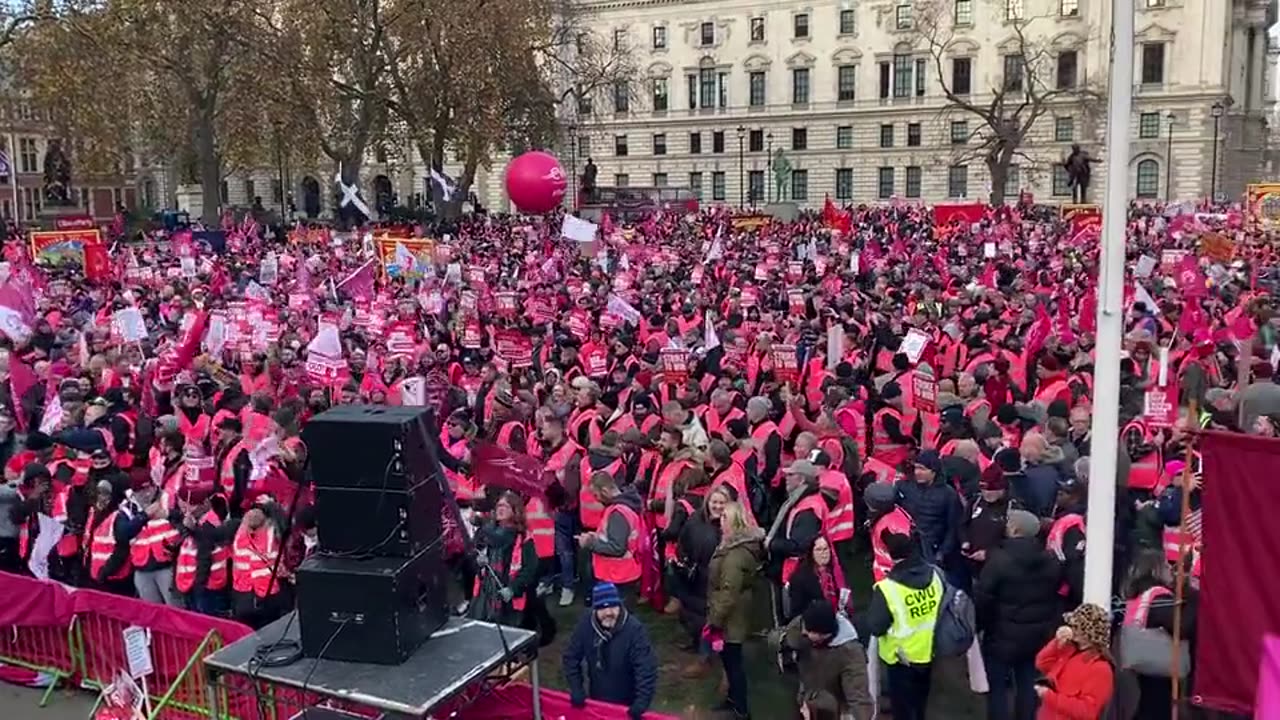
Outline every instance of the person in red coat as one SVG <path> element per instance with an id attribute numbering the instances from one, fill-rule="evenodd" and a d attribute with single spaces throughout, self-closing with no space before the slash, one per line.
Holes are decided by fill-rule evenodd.
<path id="1" fill-rule="evenodd" d="M 1110 621 L 1106 611 L 1097 605 L 1085 604 L 1066 615 L 1066 624 L 1058 629 L 1055 636 L 1036 656 L 1036 667 L 1045 677 L 1035 685 L 1040 702 L 1037 720 L 1097 720 L 1110 701 L 1114 688 L 1114 665 L 1109 653 Z"/>

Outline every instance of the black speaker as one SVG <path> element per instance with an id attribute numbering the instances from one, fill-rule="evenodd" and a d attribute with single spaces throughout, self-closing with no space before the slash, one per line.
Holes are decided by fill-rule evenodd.
<path id="1" fill-rule="evenodd" d="M 298 613 L 303 654 L 307 657 L 387 665 L 400 664 L 413 654 L 448 619 L 447 576 L 442 543 L 437 543 L 406 559 L 385 557 L 357 560 L 319 554 L 306 559 L 297 571 Z"/>
<path id="2" fill-rule="evenodd" d="M 442 491 L 438 477 L 423 478 L 415 485 L 405 490 L 358 489 L 334 487 L 317 487 L 315 508 L 319 545 L 323 552 L 347 554 L 409 557 L 440 537 L 442 528 Z"/>
<path id="3" fill-rule="evenodd" d="M 439 463 L 425 433 L 438 433 L 432 410 L 425 407 L 362 405 L 339 405 L 309 420 L 304 427 L 302 435 L 308 449 L 311 477 L 317 487 L 406 490 L 439 471 Z"/>

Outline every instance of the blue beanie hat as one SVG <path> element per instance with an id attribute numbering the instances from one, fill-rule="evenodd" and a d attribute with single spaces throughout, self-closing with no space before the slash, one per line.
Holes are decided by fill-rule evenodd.
<path id="1" fill-rule="evenodd" d="M 606 582 L 596 583 L 593 589 L 592 598 L 592 605 L 593 609 L 598 609 L 621 606 L 622 602 L 617 587 L 612 583 Z"/>

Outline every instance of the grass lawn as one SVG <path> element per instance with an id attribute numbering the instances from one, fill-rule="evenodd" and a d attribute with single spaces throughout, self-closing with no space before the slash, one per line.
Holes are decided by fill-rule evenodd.
<path id="1" fill-rule="evenodd" d="M 709 720 L 717 716 L 708 710 L 721 700 L 718 687 L 722 673 L 717 661 L 704 679 L 688 680 L 681 677 L 680 670 L 694 659 L 694 655 L 679 649 L 683 639 L 683 631 L 676 618 L 663 616 L 646 606 L 631 609 L 647 628 L 659 659 L 659 686 L 653 709 L 689 720 Z M 795 677 L 779 675 L 774 655 L 762 639 L 750 641 L 745 647 L 752 717 L 758 720 L 790 720 L 797 716 L 794 700 L 797 685 Z M 933 689 L 930 700 L 930 717 L 940 720 L 975 720 L 985 716 L 985 700 L 969 691 L 965 664 L 962 658 L 935 664 Z M 552 612 L 560 626 L 556 641 L 540 652 L 543 683 L 550 687 L 567 690 L 560 665 L 563 648 L 573 628 L 586 610 L 577 602 L 573 608 L 556 608 L 552 596 Z M 869 556 L 863 554 L 850 564 L 849 579 L 857 607 L 866 607 L 871 592 Z M 766 586 L 762 582 L 754 589 L 752 600 L 761 629 L 768 625 L 770 613 Z M 889 717 L 888 704 L 886 700 L 882 705 L 880 717 Z"/>

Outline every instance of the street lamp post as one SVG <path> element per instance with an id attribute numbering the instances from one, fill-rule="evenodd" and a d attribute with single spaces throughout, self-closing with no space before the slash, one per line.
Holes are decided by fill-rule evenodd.
<path id="1" fill-rule="evenodd" d="M 740 125 L 736 128 L 739 147 L 739 183 L 740 195 L 739 208 L 745 207 L 744 158 L 744 139 L 746 130 L 744 126 Z"/>
<path id="2" fill-rule="evenodd" d="M 1211 107 L 1211 114 L 1213 118 L 1213 125 L 1214 129 L 1211 168 L 1211 189 L 1210 202 L 1216 202 L 1217 194 L 1216 189 L 1218 165 L 1219 135 L 1220 125 L 1220 121 L 1225 111 L 1225 107 L 1221 101 L 1215 101 Z"/>
<path id="3" fill-rule="evenodd" d="M 772 186 L 771 182 L 772 170 L 772 144 L 773 136 L 771 131 L 766 134 L 767 162 L 767 170 L 769 177 L 766 178 L 766 203 L 772 203 Z"/>
<path id="4" fill-rule="evenodd" d="M 570 175 L 572 192 L 570 210 L 577 210 L 579 203 L 579 197 L 581 186 L 576 170 L 578 141 L 577 138 L 577 125 L 570 123 L 567 128 L 568 134 L 568 140 L 571 146 L 571 170 Z"/>
<path id="5" fill-rule="evenodd" d="M 1167 126 L 1166 178 L 1165 179 L 1165 190 L 1166 202 L 1171 201 L 1172 193 L 1172 187 L 1171 183 L 1173 160 L 1172 154 L 1173 148 L 1173 128 L 1176 118 L 1174 113 L 1171 111 L 1166 114 Z"/>

